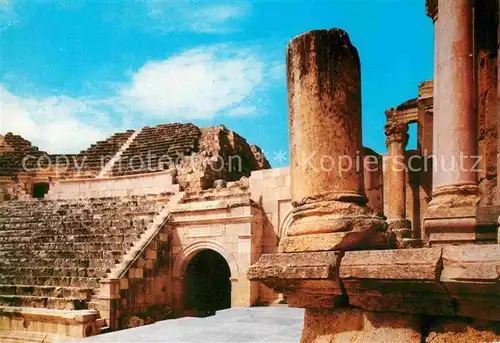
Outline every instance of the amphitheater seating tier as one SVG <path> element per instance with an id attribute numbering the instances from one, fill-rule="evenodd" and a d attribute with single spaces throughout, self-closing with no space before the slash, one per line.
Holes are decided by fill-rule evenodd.
<path id="1" fill-rule="evenodd" d="M 0 203 L 0 306 L 42 307 L 56 309 L 84 309 L 99 287 L 99 280 L 106 277 L 110 271 L 148 228 L 161 207 L 151 195 L 125 198 L 102 198 L 83 200 L 50 201 L 46 200 L 14 201 Z"/>
<path id="2" fill-rule="evenodd" d="M 23 170 L 23 158 L 28 155 L 35 157 L 34 159 L 30 159 L 26 161 L 26 168 L 32 169 L 36 167 L 36 161 L 40 156 L 46 155 L 51 158 L 48 154 L 31 145 L 31 143 L 20 136 L 8 132 L 4 137 L 5 142 L 12 148 L 12 151 L 0 155 L 0 176 L 13 176 Z M 46 159 L 40 159 L 40 167 L 45 167 L 48 162 Z"/>
<path id="3" fill-rule="evenodd" d="M 183 124 L 176 123 L 170 124 L 159 125 L 155 127 L 144 127 L 131 144 L 124 152 L 114 166 L 112 173 L 115 176 L 131 175 L 159 171 L 167 169 L 170 161 L 175 162 L 178 157 L 188 155 L 198 150 L 198 141 L 201 134 L 199 128 L 192 124 Z"/>
<path id="4" fill-rule="evenodd" d="M 78 166 L 83 166 L 80 170 L 76 170 L 76 165 L 73 163 L 68 171 L 69 175 L 77 173 L 76 177 L 96 177 L 104 166 L 119 150 L 131 136 L 134 132 L 134 130 L 130 130 L 121 133 L 117 133 L 105 140 L 99 141 L 92 145 L 86 150 L 81 151 L 76 158 Z"/>

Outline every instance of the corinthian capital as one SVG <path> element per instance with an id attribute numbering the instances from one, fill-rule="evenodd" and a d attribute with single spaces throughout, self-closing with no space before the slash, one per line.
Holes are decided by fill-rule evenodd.
<path id="1" fill-rule="evenodd" d="M 438 13 L 438 0 L 426 0 L 426 14 L 434 21 L 436 21 Z"/>
<path id="2" fill-rule="evenodd" d="M 407 132 L 408 130 L 408 124 L 406 123 L 394 122 L 390 122 L 385 125 L 384 131 L 386 136 L 386 146 L 388 146 L 392 143 L 396 142 L 403 143 L 406 145 L 409 137 Z"/>

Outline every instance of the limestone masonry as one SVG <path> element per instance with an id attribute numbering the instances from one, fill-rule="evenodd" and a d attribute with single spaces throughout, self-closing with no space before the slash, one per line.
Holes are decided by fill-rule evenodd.
<path id="1" fill-rule="evenodd" d="M 282 303 L 305 309 L 302 342 L 500 342 L 500 237 L 497 223 L 500 213 L 500 188 L 497 184 L 499 109 L 499 35 L 498 0 L 426 0 L 426 9 L 435 27 L 435 78 L 415 85 L 416 97 L 385 111 L 387 154 L 381 155 L 362 145 L 361 78 L 360 57 L 347 32 L 340 29 L 314 30 L 292 38 L 286 50 L 290 167 L 272 169 L 261 149 L 223 126 L 201 128 L 191 124 L 172 123 L 117 133 L 75 155 L 48 154 L 12 132 L 0 137 L 0 342 L 43 342 L 96 335 L 182 316 L 206 316 L 224 308 Z M 417 124 L 417 149 L 407 151 L 408 125 Z"/>

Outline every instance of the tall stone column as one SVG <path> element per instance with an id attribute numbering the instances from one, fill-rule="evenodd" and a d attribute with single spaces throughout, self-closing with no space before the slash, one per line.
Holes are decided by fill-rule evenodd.
<path id="1" fill-rule="evenodd" d="M 477 150 L 473 73 L 473 31 L 472 0 L 439 0 L 437 1 L 428 1 L 428 12 L 434 19 L 435 46 L 434 111 L 433 136 L 433 194 L 424 221 L 425 237 L 430 244 L 464 243 L 476 241 L 476 220 L 478 197 L 477 177 L 475 169 Z"/>
<path id="2" fill-rule="evenodd" d="M 385 171 L 388 174 L 386 187 L 388 188 L 388 207 L 386 215 L 389 229 L 395 233 L 397 238 L 411 238 L 411 223 L 406 216 L 406 175 L 405 152 L 405 148 L 408 141 L 408 125 L 404 123 L 390 122 L 385 126 L 386 144 L 388 150 L 388 154 L 386 162 Z M 385 114 L 389 117 L 390 113 Z"/>
<path id="3" fill-rule="evenodd" d="M 291 185 L 293 208 L 293 218 L 286 237 L 281 241 L 280 250 L 286 252 L 329 250 L 348 250 L 361 245 L 367 248 L 380 243 L 377 239 L 386 228 L 385 222 L 374 214 L 366 205 L 367 200 L 363 188 L 363 175 L 361 129 L 361 98 L 360 63 L 357 50 L 351 43 L 347 34 L 340 29 L 312 31 L 294 38 L 290 43 L 287 50 L 287 75 L 291 169 Z"/>
<path id="4" fill-rule="evenodd" d="M 498 64 L 497 73 L 497 200 L 500 204 L 500 188 L 498 180 L 500 180 L 500 171 L 499 173 L 500 167 L 500 20 L 497 15 L 498 24 L 497 37 L 498 44 L 497 45 L 498 49 L 497 56 L 497 66 Z M 497 229 L 497 243 L 500 244 L 500 225 Z M 500 216 L 499 218 L 499 224 L 500 222 Z"/>
<path id="5" fill-rule="evenodd" d="M 283 292 L 291 307 L 306 308 L 301 342 L 369 340 L 380 336 L 381 331 L 390 333 L 384 337 L 384 341 L 401 341 L 402 336 L 409 342 L 421 341 L 408 338 L 414 325 L 410 319 L 404 318 L 396 330 L 391 330 L 392 318 L 387 319 L 375 313 L 372 322 L 376 323 L 377 331 L 369 335 L 370 325 L 364 325 L 366 317 L 372 315 L 350 306 L 346 290 L 340 279 L 339 269 L 346 250 L 388 247 L 390 233 L 385 232 L 387 227 L 385 221 L 375 215 L 367 206 L 363 188 L 363 172 L 361 134 L 360 64 L 358 54 L 345 31 L 334 29 L 309 32 L 294 38 L 288 46 L 287 59 L 290 149 L 291 155 L 291 185 L 293 205 L 292 220 L 285 237 L 280 241 L 280 253 L 262 255 L 257 263 L 250 267 L 247 274 L 249 280 L 262 282 L 277 292 Z"/>

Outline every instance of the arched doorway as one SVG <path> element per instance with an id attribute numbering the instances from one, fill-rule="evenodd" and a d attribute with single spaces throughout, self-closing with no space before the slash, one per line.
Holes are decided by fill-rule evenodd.
<path id="1" fill-rule="evenodd" d="M 33 197 L 39 199 L 44 198 L 45 194 L 47 194 L 49 190 L 50 186 L 48 182 L 38 182 L 40 183 L 35 183 L 33 186 Z"/>
<path id="2" fill-rule="evenodd" d="M 192 257 L 187 266 L 184 279 L 184 307 L 185 311 L 202 316 L 214 314 L 218 310 L 225 309 L 231 307 L 231 275 L 229 266 L 224 257 L 214 250 L 206 249 L 202 250 Z"/>

